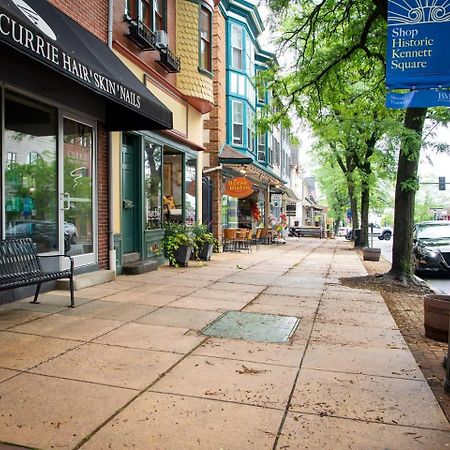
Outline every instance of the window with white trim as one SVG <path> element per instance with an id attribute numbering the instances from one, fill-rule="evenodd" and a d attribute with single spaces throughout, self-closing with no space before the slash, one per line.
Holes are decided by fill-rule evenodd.
<path id="1" fill-rule="evenodd" d="M 243 146 L 243 103 L 240 101 L 232 101 L 232 144 L 237 145 Z"/>
<path id="2" fill-rule="evenodd" d="M 272 153 L 273 137 L 271 132 L 268 133 L 267 144 L 268 148 L 267 149 L 267 162 L 271 167 L 273 162 L 272 158 L 273 154 Z"/>
<path id="3" fill-rule="evenodd" d="M 240 70 L 244 69 L 243 68 L 243 57 L 242 59 L 243 47 L 242 28 L 239 26 L 233 24 L 231 27 L 231 31 L 232 61 L 232 68 Z"/>
<path id="4" fill-rule="evenodd" d="M 165 30 L 165 25 L 166 7 L 165 0 L 125 0 L 125 15 L 134 20 L 138 19 L 148 30 L 154 31 Z"/>
<path id="5" fill-rule="evenodd" d="M 255 143 L 255 114 L 253 110 L 249 107 L 247 105 L 247 144 L 249 151 L 254 152 L 255 148 L 254 149 Z"/>
<path id="6" fill-rule="evenodd" d="M 254 77 L 255 71 L 255 63 L 254 65 L 255 57 L 255 49 L 253 43 L 250 38 L 250 37 L 246 32 L 246 70 L 247 74 L 251 77 Z"/>
<path id="7" fill-rule="evenodd" d="M 200 31 L 199 35 L 200 39 L 200 57 L 199 64 L 200 68 L 209 72 L 212 72 L 212 55 L 211 51 L 212 37 L 212 12 L 206 6 L 202 5 L 200 9 Z"/>
<path id="8" fill-rule="evenodd" d="M 258 136 L 258 137 L 257 160 L 260 162 L 265 162 L 266 158 L 266 136 L 267 135 L 263 134 Z"/>

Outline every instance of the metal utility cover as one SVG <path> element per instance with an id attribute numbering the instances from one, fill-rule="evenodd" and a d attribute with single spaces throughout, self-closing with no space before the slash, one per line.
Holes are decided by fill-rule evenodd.
<path id="1" fill-rule="evenodd" d="M 246 312 L 231 311 L 223 314 L 217 319 L 202 330 L 203 335 L 234 339 L 241 339 L 253 341 L 281 343 L 286 342 L 296 329 L 300 320 L 296 317 L 272 315 Z"/>

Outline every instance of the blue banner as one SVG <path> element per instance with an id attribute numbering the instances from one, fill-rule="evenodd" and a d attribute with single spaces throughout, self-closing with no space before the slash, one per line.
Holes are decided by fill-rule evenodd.
<path id="1" fill-rule="evenodd" d="M 450 90 L 428 89 L 412 91 L 405 93 L 398 93 L 388 92 L 386 100 L 386 107 L 394 109 L 419 108 L 423 108 L 435 106 L 450 107 Z"/>
<path id="2" fill-rule="evenodd" d="M 410 89 L 450 87 L 450 2 L 446 0 L 388 0 L 388 31 L 387 54 L 387 70 L 386 81 L 388 89 Z"/>

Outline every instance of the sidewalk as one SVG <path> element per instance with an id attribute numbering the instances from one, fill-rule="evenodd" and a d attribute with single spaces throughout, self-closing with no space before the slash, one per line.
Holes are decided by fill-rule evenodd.
<path id="1" fill-rule="evenodd" d="M 0 307 L 0 426 L 0 442 L 42 449 L 259 449 L 450 449 L 450 426 L 394 322 L 380 294 L 339 286 L 339 277 L 365 275 L 364 265 L 347 242 L 301 238 L 279 246 L 262 246 L 251 254 L 220 253 L 206 265 L 177 269 L 166 267 L 146 275 L 118 277 L 114 282 L 76 292 L 76 309 L 67 309 L 68 297 L 64 291 L 40 295 L 41 305 L 30 305 L 26 300 Z M 203 336 L 199 331 L 227 310 L 300 317 L 300 323 L 287 343 L 270 343 Z M 288 330 L 285 321 L 274 328 L 264 325 L 272 316 L 253 319 L 253 330 L 259 337 Z M 233 331 L 237 326 L 224 327 L 216 331 Z"/>

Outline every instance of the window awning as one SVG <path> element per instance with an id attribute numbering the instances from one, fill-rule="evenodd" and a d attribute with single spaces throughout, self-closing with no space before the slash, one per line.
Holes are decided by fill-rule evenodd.
<path id="1" fill-rule="evenodd" d="M 292 189 L 286 186 L 282 186 L 281 189 L 282 190 L 284 191 L 284 195 L 286 196 L 288 200 L 295 202 L 299 201 L 299 199 L 298 197 Z"/>
<path id="2" fill-rule="evenodd" d="M 46 1 L 38 0 L 2 0 L 0 7 L 0 42 L 5 44 L 41 63 L 99 95 L 106 100 L 105 108 L 106 128 L 111 131 L 118 130 L 137 130 L 168 129 L 172 128 L 172 113 L 150 92 L 103 42 Z M 28 75 L 33 78 L 33 72 Z"/>

